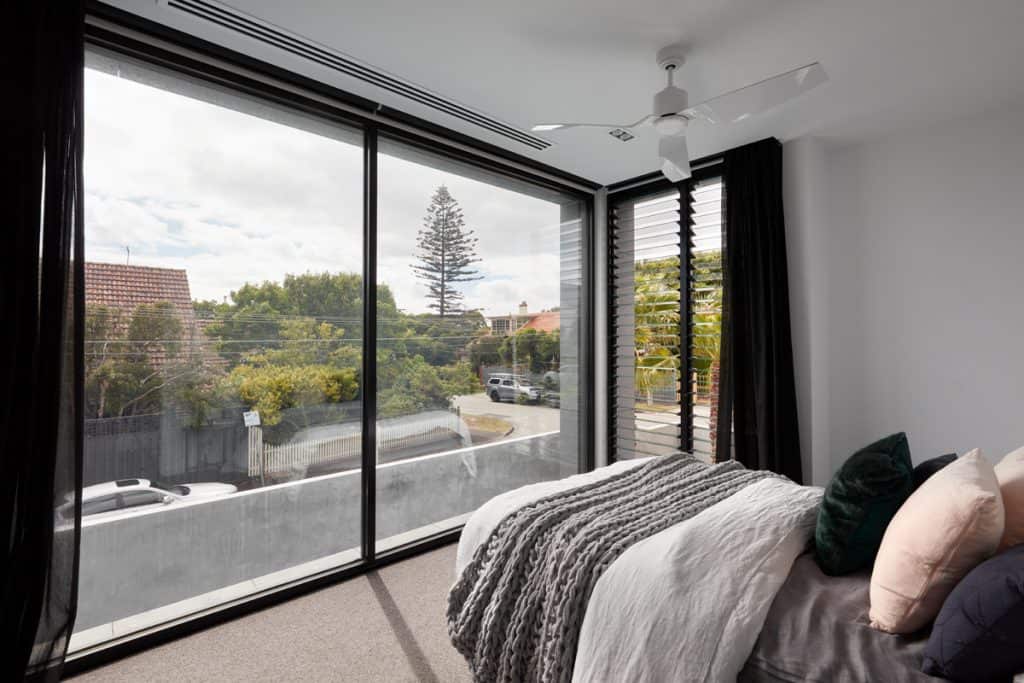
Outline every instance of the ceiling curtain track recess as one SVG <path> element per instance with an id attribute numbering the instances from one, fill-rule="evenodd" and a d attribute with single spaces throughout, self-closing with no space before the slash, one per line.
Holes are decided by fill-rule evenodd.
<path id="1" fill-rule="evenodd" d="M 723 155 L 725 185 L 723 334 L 719 402 L 719 416 L 733 415 L 731 433 L 728 419 L 719 420 L 717 437 L 719 452 L 728 452 L 731 438 L 734 458 L 751 469 L 769 469 L 802 484 L 802 473 L 793 362 L 782 188 L 782 146 L 774 137 L 732 150 Z"/>
<path id="2" fill-rule="evenodd" d="M 74 621 L 80 524 L 82 341 L 82 252 L 83 53 L 84 9 L 82 1 L 7 3 L 2 11 L 2 65 L 5 78 L 4 135 L 3 231 L 5 242 L 0 263 L 0 297 L 5 325 L 0 340 L 0 522 L 5 537 L 0 574 L 3 655 L 0 659 L 0 681 L 58 681 Z"/>

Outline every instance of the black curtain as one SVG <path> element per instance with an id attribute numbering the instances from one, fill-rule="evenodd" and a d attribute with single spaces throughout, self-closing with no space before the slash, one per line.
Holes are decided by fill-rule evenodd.
<path id="1" fill-rule="evenodd" d="M 728 455 L 731 444 L 735 458 L 749 468 L 772 470 L 802 484 L 802 475 L 793 363 L 782 187 L 782 146 L 776 139 L 767 139 L 726 152 L 724 162 L 725 200 L 723 329 L 717 441 L 719 452 Z M 732 434 L 728 416 L 732 415 Z"/>
<path id="2" fill-rule="evenodd" d="M 0 260 L 0 290 L 4 327 L 0 340 L 0 523 L 5 543 L 0 569 L 1 681 L 58 680 L 75 616 L 80 515 L 82 343 L 82 293 L 83 4 L 75 1 L 13 0 L 0 11 L 3 88 L 4 172 L 0 219 L 4 237 Z"/>

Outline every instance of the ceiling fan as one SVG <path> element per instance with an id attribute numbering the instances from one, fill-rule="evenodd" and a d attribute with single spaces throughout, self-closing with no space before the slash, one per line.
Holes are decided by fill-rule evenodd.
<path id="1" fill-rule="evenodd" d="M 612 136 L 624 142 L 631 141 L 644 127 L 653 127 L 659 136 L 659 155 L 661 159 L 661 171 L 670 181 L 679 182 L 691 176 L 685 130 L 691 121 L 717 124 L 738 122 L 782 104 L 827 81 L 828 77 L 821 65 L 815 62 L 709 99 L 694 106 L 689 106 L 687 90 L 676 87 L 673 81 L 675 71 L 685 63 L 685 46 L 673 45 L 659 51 L 657 57 L 658 65 L 666 72 L 667 86 L 654 95 L 653 113 L 632 123 L 623 125 L 590 123 L 551 123 L 534 125 L 531 130 L 541 132 L 554 131 L 580 127 L 607 128 Z"/>

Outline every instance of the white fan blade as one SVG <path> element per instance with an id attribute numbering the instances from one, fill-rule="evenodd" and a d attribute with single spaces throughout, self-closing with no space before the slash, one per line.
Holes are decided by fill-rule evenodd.
<path id="1" fill-rule="evenodd" d="M 816 62 L 710 99 L 700 104 L 683 110 L 680 114 L 692 119 L 701 119 L 714 123 L 728 123 L 737 122 L 776 107 L 827 81 L 828 77 L 821 64 Z"/>
<path id="2" fill-rule="evenodd" d="M 592 123 L 560 123 L 538 124 L 533 126 L 531 130 L 535 132 L 547 132 L 571 128 L 586 127 L 590 127 L 614 129 L 623 129 L 627 130 L 647 123 L 655 117 L 651 116 L 645 116 L 639 120 L 630 124 L 614 124 Z"/>
<path id="3" fill-rule="evenodd" d="M 691 177 L 691 171 L 687 141 L 685 135 L 675 135 L 673 136 L 662 136 L 659 141 L 659 155 L 661 159 L 661 169 L 666 178 L 672 182 L 680 182 Z"/>

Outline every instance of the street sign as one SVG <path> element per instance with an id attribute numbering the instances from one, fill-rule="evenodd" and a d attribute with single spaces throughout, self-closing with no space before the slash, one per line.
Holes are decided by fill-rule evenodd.
<path id="1" fill-rule="evenodd" d="M 260 426 L 261 423 L 258 411 L 245 411 L 243 414 L 243 419 L 245 427 L 255 427 Z"/>

